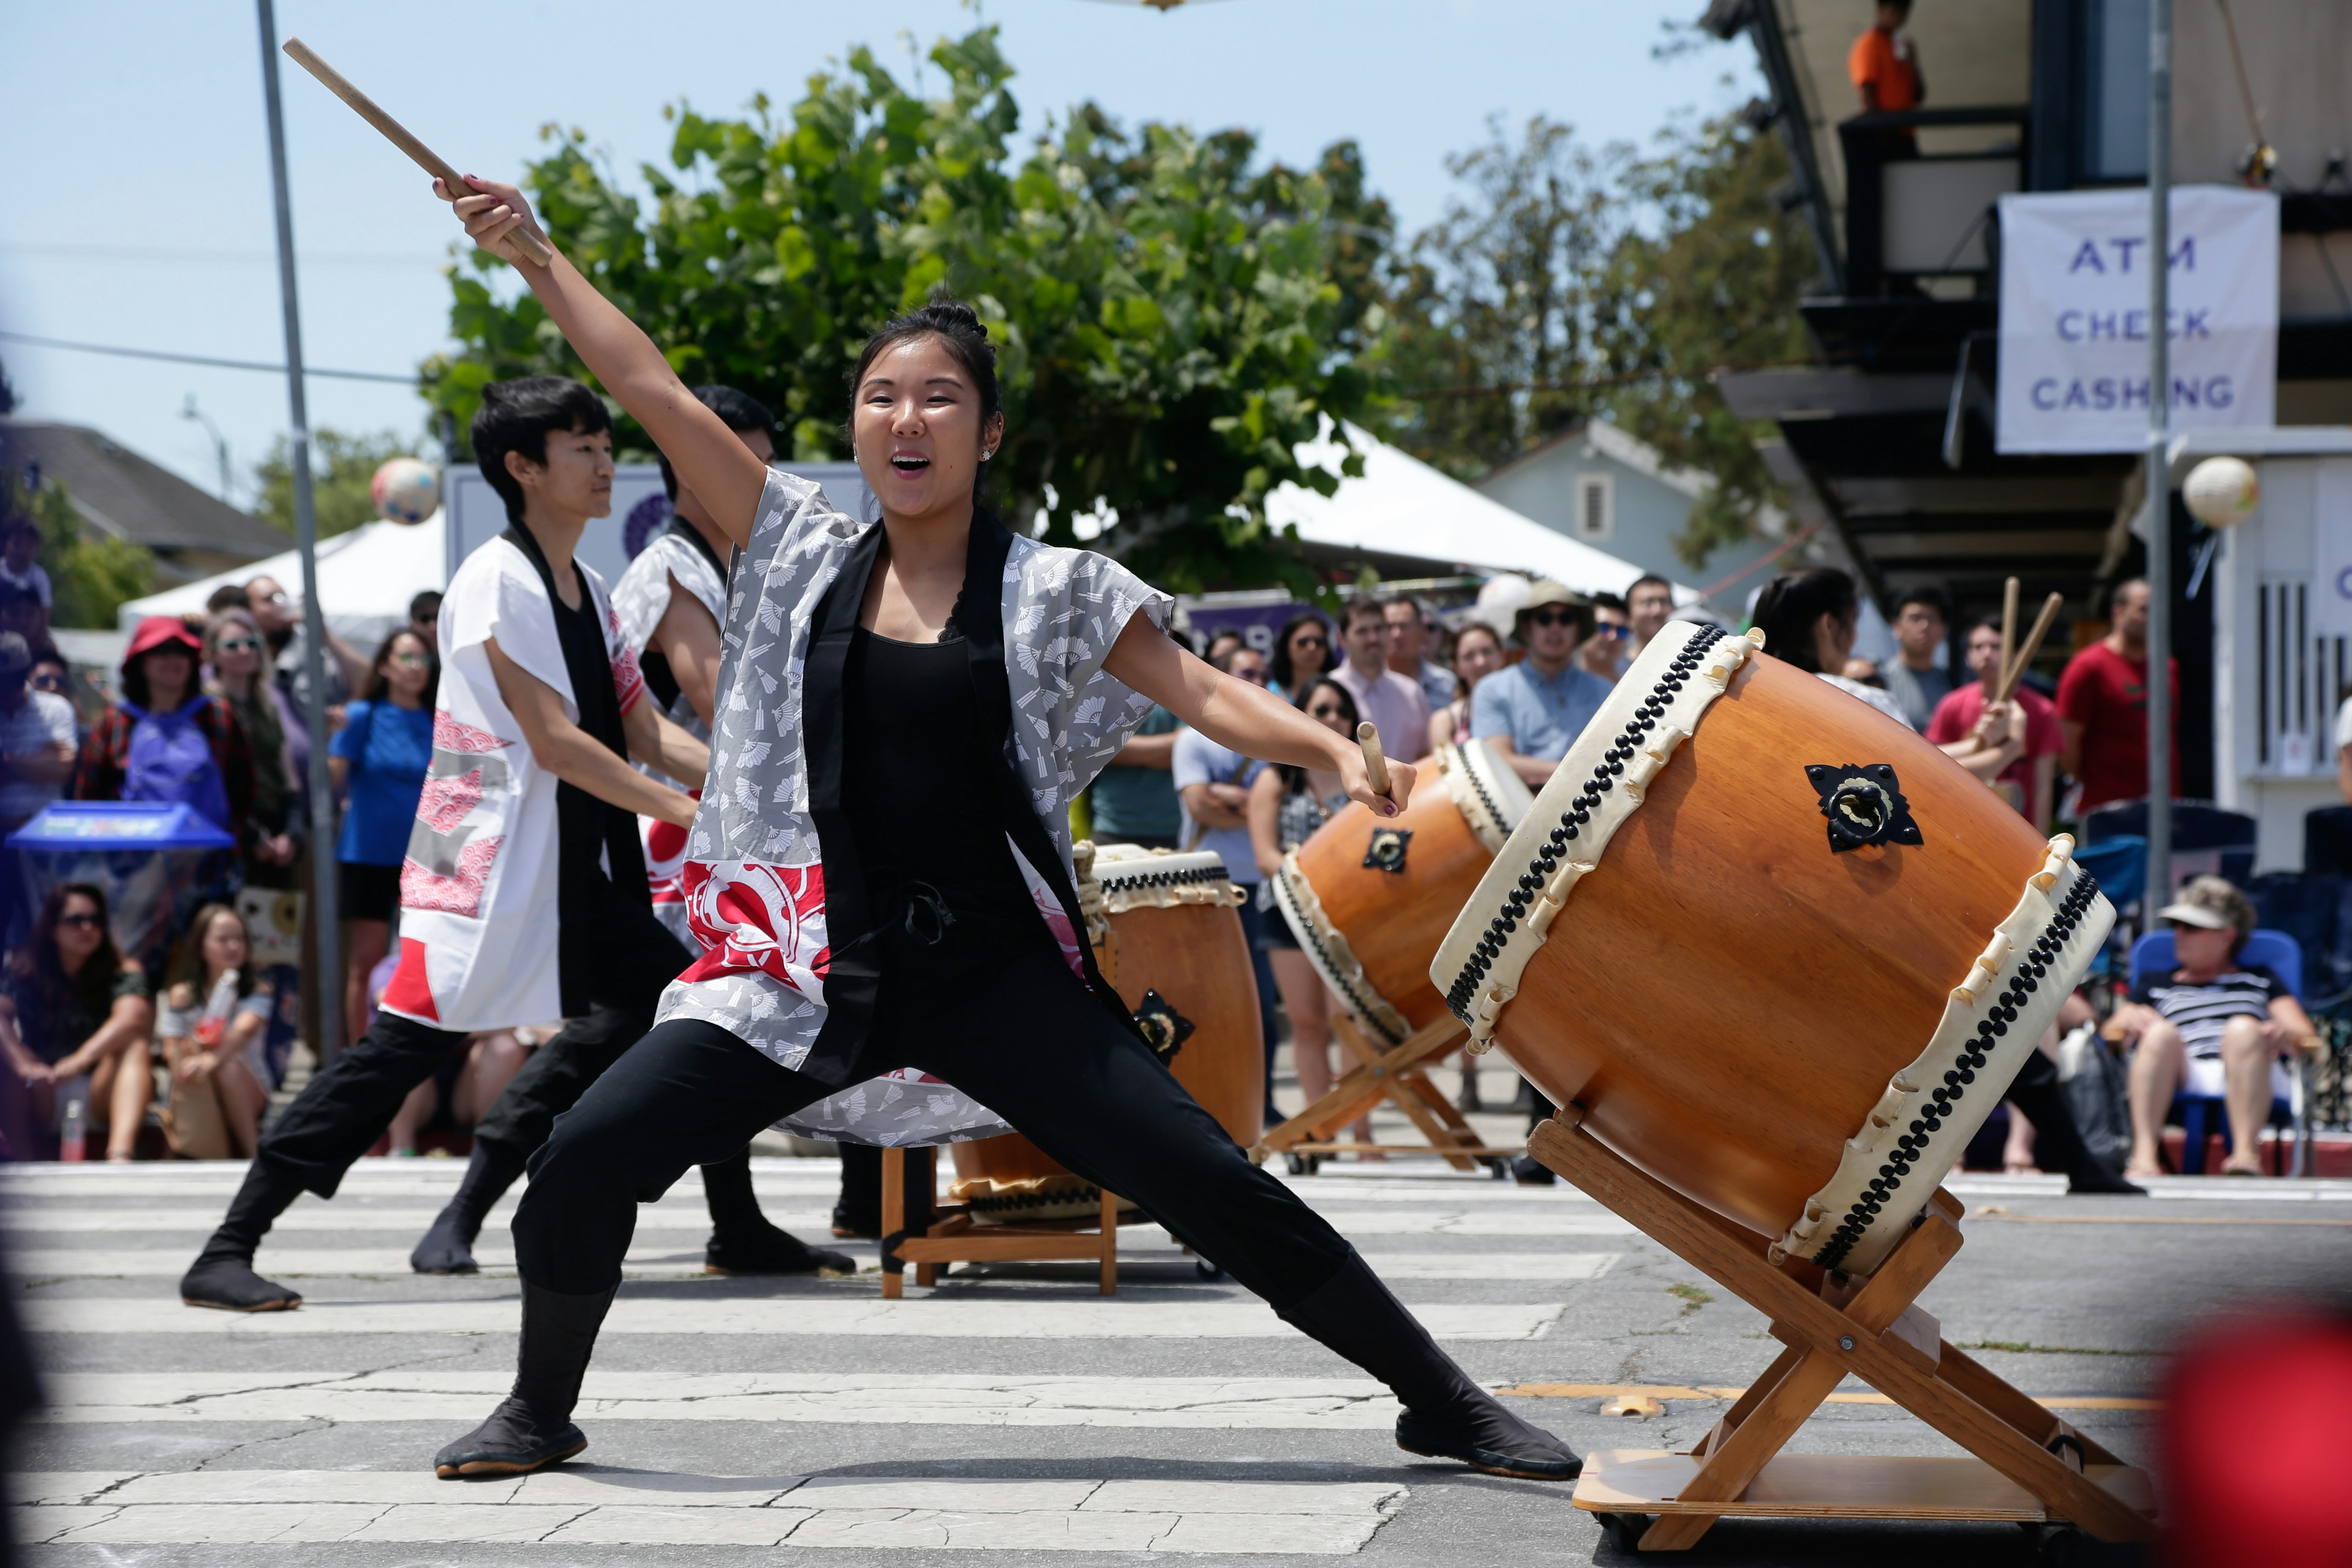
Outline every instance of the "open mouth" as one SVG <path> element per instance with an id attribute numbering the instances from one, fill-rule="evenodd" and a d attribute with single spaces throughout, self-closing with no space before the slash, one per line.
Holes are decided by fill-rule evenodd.
<path id="1" fill-rule="evenodd" d="M 891 467 L 898 472 L 907 475 L 917 475 L 926 471 L 930 465 L 929 458 L 915 454 L 898 454 L 892 457 L 890 460 Z"/>

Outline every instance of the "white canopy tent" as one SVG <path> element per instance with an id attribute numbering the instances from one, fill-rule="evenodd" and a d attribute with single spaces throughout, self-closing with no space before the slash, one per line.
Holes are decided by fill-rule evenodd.
<path id="1" fill-rule="evenodd" d="M 417 593 L 446 587 L 444 516 L 438 510 L 421 523 L 411 525 L 378 521 L 323 542 L 318 547 L 319 588 L 329 629 L 365 652 L 407 620 L 409 602 Z M 289 552 L 121 605 L 118 622 L 126 632 L 147 616 L 202 613 L 210 595 L 222 585 L 239 585 L 257 576 L 270 576 L 299 596 L 301 580 L 298 552 Z"/>
<path id="2" fill-rule="evenodd" d="M 1288 483 L 1267 497 L 1267 516 L 1276 526 L 1295 525 L 1301 541 L 1328 546 L 1444 562 L 1551 579 L 1580 593 L 1624 593 L 1643 569 L 1577 541 L 1509 509 L 1351 425 L 1347 436 L 1365 460 L 1362 477 L 1344 479 L 1330 498 Z M 1339 442 L 1328 436 L 1297 449 L 1300 458 L 1336 470 L 1345 453 Z M 1676 603 L 1696 603 L 1696 591 L 1676 584 Z"/>

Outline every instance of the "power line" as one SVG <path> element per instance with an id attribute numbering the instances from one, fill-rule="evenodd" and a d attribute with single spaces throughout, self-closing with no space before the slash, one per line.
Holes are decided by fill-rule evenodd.
<path id="1" fill-rule="evenodd" d="M 283 374 L 288 370 L 284 364 L 66 341 L 0 330 L 0 340 L 35 346 L 123 357 Z M 307 366 L 305 376 L 383 383 L 414 386 L 417 379 L 415 375 L 335 369 Z"/>

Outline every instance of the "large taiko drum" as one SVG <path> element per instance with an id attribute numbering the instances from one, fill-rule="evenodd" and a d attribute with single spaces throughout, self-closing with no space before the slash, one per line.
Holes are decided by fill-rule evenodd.
<path id="1" fill-rule="evenodd" d="M 1256 990 L 1250 952 L 1235 907 L 1238 894 L 1218 854 L 1150 851 L 1133 845 L 1078 846 L 1078 889 L 1098 970 L 1132 1012 L 1142 1031 L 1181 1084 L 1244 1149 L 1256 1144 L 1263 1133 L 1264 1061 Z M 950 1195 L 970 1204 L 979 1218 L 1003 1221 L 1089 1216 L 1098 1212 L 1099 1194 L 1017 1133 L 953 1145 L 958 1177 Z"/>
<path id="2" fill-rule="evenodd" d="M 1482 742 L 1441 746 L 1428 760 L 1403 813 L 1393 818 L 1377 817 L 1363 805 L 1350 803 L 1289 856 L 1274 881 L 1275 899 L 1312 963 L 1357 1023 L 1375 1043 L 1396 1044 L 1444 1016 L 1444 999 L 1430 981 L 1430 963 L 1449 926 L 1531 804 L 1531 794 L 1511 767 Z"/>
<path id="3" fill-rule="evenodd" d="M 1904 1234 L 2050 1024 L 2115 917 L 2063 837 L 2045 842 L 1984 785 L 1906 727 L 1743 639 L 1675 622 L 1651 643 L 1564 759 L 1450 931 L 1430 973 L 1476 1040 L 1496 1042 L 1553 1100 L 1582 1108 L 1584 1130 L 1680 1193 L 1772 1239 L 1774 1255 L 1867 1274 Z"/>

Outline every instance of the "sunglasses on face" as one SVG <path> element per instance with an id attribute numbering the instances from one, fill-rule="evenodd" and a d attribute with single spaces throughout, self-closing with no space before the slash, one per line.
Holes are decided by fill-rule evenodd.
<path id="1" fill-rule="evenodd" d="M 391 656 L 388 661 L 391 665 L 400 668 L 423 668 L 426 666 L 427 660 L 425 655 L 418 653 L 401 653 Z"/>
<path id="2" fill-rule="evenodd" d="M 216 649 L 221 652 L 257 651 L 262 645 L 257 639 L 250 637 L 226 638 L 216 644 Z"/>
<path id="3" fill-rule="evenodd" d="M 1248 683 L 1263 687 L 1268 683 L 1268 674 L 1262 668 L 1253 668 L 1232 671 L 1233 677 Z"/>
<path id="4" fill-rule="evenodd" d="M 60 927 L 96 928 L 101 924 L 100 916 L 83 911 L 60 915 L 56 923 Z"/>
<path id="5" fill-rule="evenodd" d="M 1575 626 L 1578 622 L 1578 617 L 1573 612 L 1550 608 L 1545 608 L 1528 613 L 1528 619 L 1534 625 L 1544 626 Z"/>
<path id="6" fill-rule="evenodd" d="M 1594 634 L 1598 637 L 1614 639 L 1623 638 L 1629 635 L 1629 628 L 1625 626 L 1611 624 L 1605 624 L 1597 627 Z"/>
<path id="7" fill-rule="evenodd" d="M 262 597 L 261 603 L 282 607 L 289 605 L 292 602 L 289 595 L 282 590 Z"/>
<path id="8" fill-rule="evenodd" d="M 67 689 L 67 682 L 64 676 L 53 673 L 45 673 L 32 677 L 29 683 L 34 689 L 51 693 L 61 694 Z"/>
<path id="9" fill-rule="evenodd" d="M 1310 716 L 1318 720 L 1327 720 L 1342 717 L 1342 710 L 1335 704 L 1325 703 L 1308 709 Z"/>
<path id="10" fill-rule="evenodd" d="M 1315 648 L 1319 649 L 1328 647 L 1327 638 L 1320 636 L 1311 635 L 1302 635 L 1292 638 L 1291 647 L 1295 649 Z"/>

